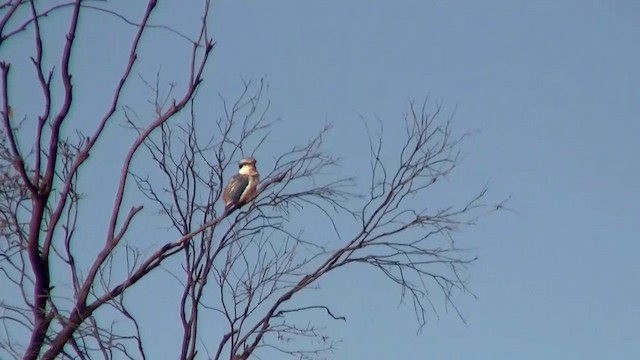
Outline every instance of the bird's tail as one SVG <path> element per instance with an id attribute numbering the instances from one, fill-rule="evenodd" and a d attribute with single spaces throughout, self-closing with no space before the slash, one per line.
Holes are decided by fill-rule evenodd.
<path id="1" fill-rule="evenodd" d="M 229 204 L 225 206 L 224 216 L 228 216 L 229 215 L 235 211 L 240 207 L 232 203 Z"/>

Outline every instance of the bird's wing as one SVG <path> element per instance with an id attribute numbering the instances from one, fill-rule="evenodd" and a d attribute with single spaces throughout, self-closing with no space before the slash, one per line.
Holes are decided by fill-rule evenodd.
<path id="1" fill-rule="evenodd" d="M 225 204 L 236 203 L 240 198 L 243 192 L 248 185 L 249 181 L 248 177 L 237 174 L 230 179 L 229 183 L 226 188 L 223 195 Z"/>

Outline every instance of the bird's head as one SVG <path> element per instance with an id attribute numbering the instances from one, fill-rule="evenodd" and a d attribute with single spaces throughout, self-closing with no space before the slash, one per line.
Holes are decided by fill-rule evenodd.
<path id="1" fill-rule="evenodd" d="M 256 161 L 253 157 L 249 156 L 242 159 L 239 163 L 239 173 L 242 175 L 247 175 L 256 176 L 259 174 L 258 173 L 255 166 L 256 165 Z"/>

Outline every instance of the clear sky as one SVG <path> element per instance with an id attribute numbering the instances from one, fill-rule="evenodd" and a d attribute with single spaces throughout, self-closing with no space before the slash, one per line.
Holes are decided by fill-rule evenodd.
<path id="1" fill-rule="evenodd" d="M 393 134 L 410 100 L 421 100 L 428 95 L 443 102 L 447 111 L 457 106 L 455 124 L 458 131 L 475 133 L 463 146 L 465 157 L 443 197 L 476 191 L 488 182 L 493 200 L 513 194 L 509 207 L 515 211 L 491 216 L 457 234 L 459 241 L 481 257 L 469 270 L 470 286 L 478 298 L 460 296 L 457 303 L 467 321 L 467 325 L 441 307 L 420 334 L 410 306 L 399 305 L 400 291 L 381 277 L 354 268 L 321 282 L 322 290 L 312 294 L 328 301 L 336 313 L 347 316 L 348 322 L 326 322 L 334 339 L 342 341 L 331 359 L 492 359 L 637 359 L 640 355 L 640 236 L 640 173 L 638 160 L 640 125 L 640 3 L 632 0 L 494 1 L 403 1 L 361 0 L 298 1 L 272 0 L 268 1 L 215 1 L 213 28 L 217 45 L 202 90 L 231 96 L 238 91 L 241 78 L 254 79 L 266 76 L 270 84 L 271 116 L 282 118 L 272 141 L 311 136 L 327 121 L 335 125 L 327 146 L 344 159 L 344 174 L 364 172 L 369 163 L 361 164 L 367 149 L 360 116 L 382 119 L 386 134 Z M 116 20 L 99 25 L 87 21 L 81 25 L 90 30 L 78 39 L 87 49 L 75 53 L 76 76 L 110 82 L 110 72 L 91 65 L 100 59 L 120 70 L 132 29 L 113 30 Z M 168 80 L 181 75 L 173 71 L 183 65 L 169 49 L 180 40 L 167 34 L 165 47 L 146 44 L 154 49 L 141 72 L 153 75 L 160 64 Z M 189 22 L 201 9 L 176 1 L 159 3 L 162 14 L 153 19 L 192 33 L 197 25 Z M 87 118 L 104 111 L 109 88 L 81 95 L 74 116 Z M 152 329 L 159 343 L 149 353 L 158 359 L 179 345 L 170 341 L 175 334 L 169 324 Z M 159 311 L 172 311 L 158 298 L 144 305 L 143 316 L 157 316 Z M 112 152 L 93 157 L 102 169 L 120 166 Z M 110 134 L 114 150 L 127 141 L 116 126 Z M 161 291 L 162 282 L 152 278 L 144 291 Z M 98 181 L 102 176 L 87 175 L 86 181 Z M 276 154 L 264 155 L 268 163 Z M 95 237 L 103 238 L 99 227 Z"/>
<path id="2" fill-rule="evenodd" d="M 275 112 L 293 126 L 331 119 L 344 140 L 358 132 L 358 113 L 382 118 L 387 129 L 396 126 L 408 100 L 430 95 L 452 106 L 457 104 L 456 124 L 464 131 L 479 131 L 464 147 L 466 158 L 455 178 L 458 185 L 476 187 L 487 181 L 496 195 L 514 194 L 510 205 L 517 213 L 494 216 L 459 235 L 480 254 L 480 261 L 470 269 L 471 285 L 479 299 L 460 298 L 460 305 L 469 325 L 464 325 L 453 314 L 441 315 L 416 336 L 416 327 L 408 307 L 397 309 L 398 291 L 376 291 L 378 284 L 363 284 L 354 278 L 326 285 L 326 292 L 335 291 L 337 308 L 350 318 L 348 324 L 334 324 L 335 336 L 343 340 L 334 359 L 632 359 L 640 356 L 640 280 L 640 169 L 640 142 L 640 3 L 633 1 L 311 1 L 222 2 L 217 5 L 217 35 L 219 46 L 214 71 L 223 83 L 239 76 L 268 75 Z M 337 141 L 332 146 L 343 155 L 352 152 L 348 141 Z"/>

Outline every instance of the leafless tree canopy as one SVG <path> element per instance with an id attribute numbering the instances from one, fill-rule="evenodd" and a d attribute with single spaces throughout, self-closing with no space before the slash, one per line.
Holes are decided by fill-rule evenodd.
<path id="1" fill-rule="evenodd" d="M 404 144 L 398 153 L 389 153 L 382 133 L 369 132 L 370 170 L 366 180 L 333 176 L 339 156 L 323 146 L 330 125 L 306 142 L 294 144 L 283 154 L 269 154 L 273 166 L 260 168 L 263 180 L 254 201 L 226 218 L 221 210 L 220 199 L 225 180 L 235 171 L 238 159 L 277 139 L 278 126 L 269 118 L 264 81 L 244 82 L 240 94 L 221 96 L 215 107 L 216 118 L 200 114 L 215 95 L 199 91 L 215 44 L 211 33 L 209 0 L 203 0 L 198 32 L 192 34 L 151 22 L 158 2 L 151 0 L 135 19 L 124 15 L 105 1 L 48 1 L 8 0 L 0 5 L 0 75 L 2 87 L 0 145 L 0 358 L 33 359 L 146 358 L 154 325 L 138 319 L 132 287 L 154 274 L 180 284 L 181 293 L 146 296 L 177 296 L 180 359 L 250 359 L 275 351 L 299 359 L 321 358 L 335 347 L 329 331 L 305 319 L 318 313 L 337 321 L 346 321 L 347 314 L 336 314 L 328 304 L 298 302 L 296 294 L 314 290 L 324 275 L 360 264 L 396 284 L 415 311 L 419 326 L 424 325 L 430 312 L 438 309 L 430 291 L 441 290 L 447 305 L 458 311 L 451 297 L 455 291 L 467 292 L 462 270 L 475 259 L 456 247 L 451 233 L 462 225 L 472 224 L 479 215 L 501 208 L 484 206 L 485 189 L 465 203 L 436 209 L 425 200 L 432 187 L 450 174 L 457 165 L 460 140 L 438 103 L 411 104 L 403 120 L 407 134 L 392 142 Z M 132 30 L 127 55 L 118 78 L 113 79 L 114 92 L 99 116 L 73 121 L 78 84 L 91 84 L 90 79 L 74 78 L 74 64 L 82 60 L 76 43 L 80 20 L 88 14 L 98 14 Z M 152 79 L 138 71 L 152 55 L 140 51 L 145 40 L 169 34 L 191 45 L 183 55 L 187 66 L 180 86 L 162 81 L 162 70 Z M 97 154 L 111 152 L 107 133 L 126 132 L 132 139 L 123 157 L 110 159 L 120 167 L 98 187 L 82 181 Z M 312 242 L 304 231 L 292 225 L 291 218 L 320 215 L 332 240 L 324 243 Z M 113 201 L 106 217 L 86 216 L 86 201 L 108 190 Z M 159 213 L 164 225 L 163 238 L 146 239 L 132 230 L 137 225 L 157 221 Z M 53 36 L 47 25 L 52 17 L 63 14 L 68 18 L 65 36 Z M 151 95 L 144 105 L 127 97 L 126 86 L 139 84 Z M 26 56 L 11 55 L 17 46 L 30 49 Z M 105 229 L 99 237 L 88 236 L 87 228 Z"/>

